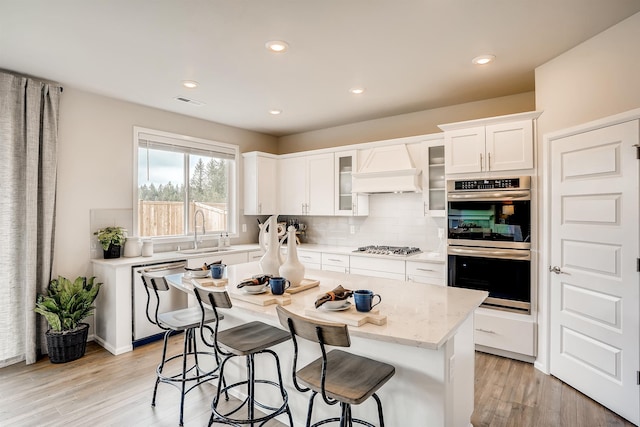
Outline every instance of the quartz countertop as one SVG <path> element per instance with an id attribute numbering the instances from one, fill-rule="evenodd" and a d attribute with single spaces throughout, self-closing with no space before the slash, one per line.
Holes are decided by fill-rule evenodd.
<path id="1" fill-rule="evenodd" d="M 210 248 L 212 252 L 208 252 L 203 248 L 204 252 L 198 253 L 185 253 L 178 251 L 159 252 L 155 253 L 150 257 L 123 257 L 112 259 L 104 259 L 100 258 L 90 260 L 94 263 L 111 265 L 115 267 L 141 265 L 144 264 L 165 262 L 209 256 L 229 254 L 259 250 L 259 246 L 256 242 L 255 244 L 247 244 L 233 245 L 227 248 L 222 251 L 216 252 L 217 248 Z M 353 247 L 313 244 L 300 244 L 297 249 L 314 252 L 341 254 L 345 255 L 366 257 L 371 258 L 382 258 L 406 261 L 444 263 L 444 255 L 439 252 L 425 252 L 418 254 L 407 256 L 370 254 L 359 252 L 352 252 L 358 248 Z"/>
<path id="2" fill-rule="evenodd" d="M 315 252 L 330 253 L 375 258 L 379 258 L 392 259 L 406 261 L 429 262 L 444 263 L 444 255 L 439 252 L 434 252 L 428 251 L 417 254 L 407 256 L 393 255 L 386 255 L 370 254 L 362 252 L 354 252 L 357 248 L 355 247 L 337 246 L 314 244 L 302 244 L 298 246 L 298 250 L 303 250 Z"/>
<path id="3" fill-rule="evenodd" d="M 375 340 L 431 349 L 439 349 L 455 334 L 458 328 L 488 296 L 487 292 L 402 281 L 326 271 L 307 269 L 304 278 L 319 280 L 320 286 L 291 295 L 291 303 L 286 308 L 304 317 L 306 309 L 314 308 L 314 302 L 318 296 L 340 285 L 348 289 L 369 289 L 382 296 L 382 302 L 377 307 L 381 315 L 387 316 L 386 325 L 365 324 L 358 327 L 349 327 L 350 333 L 354 336 L 364 337 Z M 257 262 L 227 266 L 228 286 L 234 286 L 244 279 L 260 273 L 260 268 Z M 234 306 L 272 320 L 276 317 L 275 305 L 263 306 L 233 299 Z M 167 276 L 172 285 L 189 290 L 190 285 L 183 285 L 181 274 Z M 203 289 L 215 291 L 222 288 L 206 287 Z M 335 312 L 337 320 L 340 312 Z"/>

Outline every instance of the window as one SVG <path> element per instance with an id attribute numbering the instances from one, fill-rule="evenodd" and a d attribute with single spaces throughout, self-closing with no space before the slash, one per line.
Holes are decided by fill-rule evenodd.
<path id="1" fill-rule="evenodd" d="M 204 225 L 207 235 L 217 235 L 221 233 L 236 234 L 237 214 L 237 163 L 239 155 L 238 146 L 142 128 L 134 127 L 134 155 L 136 167 L 134 189 L 134 228 L 139 236 L 180 240 L 180 239 L 194 234 L 194 217 L 197 210 L 203 211 Z M 198 232 L 203 226 L 200 217 L 197 222 Z"/>

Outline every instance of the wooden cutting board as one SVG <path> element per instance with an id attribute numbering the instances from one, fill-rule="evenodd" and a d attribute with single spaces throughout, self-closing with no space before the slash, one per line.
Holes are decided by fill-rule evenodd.
<path id="1" fill-rule="evenodd" d="M 228 278 L 214 279 L 212 277 L 198 278 L 191 278 L 183 276 L 183 283 L 192 284 L 191 280 L 196 280 L 200 286 L 207 287 L 211 286 L 216 287 L 225 287 L 228 283 Z"/>
<path id="2" fill-rule="evenodd" d="M 285 293 L 290 294 L 294 294 L 305 291 L 312 288 L 319 286 L 320 280 L 308 279 L 304 278 L 301 282 L 299 286 L 295 287 L 290 287 L 289 289 L 285 290 Z"/>
<path id="3" fill-rule="evenodd" d="M 314 308 L 305 310 L 305 314 L 311 317 L 327 321 L 346 324 L 350 326 L 358 327 L 369 322 L 375 325 L 384 325 L 387 321 L 386 315 L 381 315 L 377 309 L 374 309 L 367 313 L 358 312 L 353 304 L 349 309 L 342 311 L 328 311 L 321 308 L 316 309 Z"/>
<path id="4" fill-rule="evenodd" d="M 231 290 L 227 290 L 231 298 L 242 301 L 258 305 L 265 306 L 274 304 L 283 305 L 287 305 L 291 304 L 291 296 L 287 294 L 279 295 L 273 295 L 270 291 L 260 294 L 249 294 L 239 289 L 235 289 Z"/>

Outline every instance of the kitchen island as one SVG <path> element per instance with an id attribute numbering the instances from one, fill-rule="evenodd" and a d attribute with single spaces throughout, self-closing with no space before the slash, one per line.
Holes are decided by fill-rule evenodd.
<path id="1" fill-rule="evenodd" d="M 381 325 L 366 323 L 360 326 L 349 326 L 352 344 L 348 351 L 389 363 L 396 367 L 396 375 L 378 392 L 383 402 L 386 426 L 439 426 L 456 427 L 469 426 L 474 402 L 474 363 L 473 312 L 487 296 L 486 292 L 317 270 L 308 269 L 304 277 L 321 282 L 318 286 L 282 299 L 287 309 L 300 315 L 310 317 L 314 315 L 314 302 L 319 295 L 341 285 L 348 289 L 370 289 L 382 296 L 382 303 L 376 308 L 387 321 Z M 222 311 L 225 317 L 220 326 L 221 330 L 256 319 L 280 327 L 274 305 L 261 305 L 239 295 L 235 285 L 244 279 L 260 273 L 258 262 L 228 266 L 228 290 L 232 296 L 234 308 Z M 292 342 L 286 342 L 274 348 L 280 356 L 285 384 L 296 425 L 304 425 L 308 395 L 296 392 L 291 380 L 293 349 Z M 367 401 L 358 407 L 354 407 L 354 415 L 377 424 L 374 401 Z M 307 363 L 319 356 L 318 345 L 306 342 L 300 342 L 301 363 Z M 338 407 L 315 403 L 314 418 L 335 415 Z M 193 286 L 179 274 L 167 277 L 171 285 L 190 292 Z M 243 374 L 244 364 L 237 364 L 226 370 L 227 382 L 233 382 Z M 271 361 L 262 362 L 257 360 L 257 370 L 275 380 Z M 338 323 L 341 319 L 341 312 L 319 311 L 323 317 L 330 315 Z M 206 287 L 205 289 L 214 291 L 222 288 Z"/>

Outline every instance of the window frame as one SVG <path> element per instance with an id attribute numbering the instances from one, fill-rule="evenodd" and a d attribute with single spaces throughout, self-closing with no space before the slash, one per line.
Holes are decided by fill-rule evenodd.
<path id="1" fill-rule="evenodd" d="M 157 137 L 158 142 L 170 142 L 176 146 L 191 149 L 207 151 L 216 151 L 217 147 L 220 151 L 233 153 L 233 162 L 229 171 L 228 196 L 229 200 L 228 213 L 229 228 L 228 232 L 230 237 L 239 237 L 238 227 L 239 221 L 239 175 L 240 149 L 238 145 L 179 134 L 142 127 L 133 126 L 133 177 L 132 181 L 133 229 L 133 235 L 139 236 L 138 209 L 138 152 L 141 140 L 147 140 L 146 136 Z M 186 230 L 190 233 L 177 236 L 150 236 L 145 238 L 151 239 L 155 243 L 179 243 L 192 241 L 194 237 L 194 230 Z M 217 238 L 217 234 L 210 233 L 202 236 L 204 240 L 213 240 Z M 184 216 L 187 218 L 188 210 Z"/>

